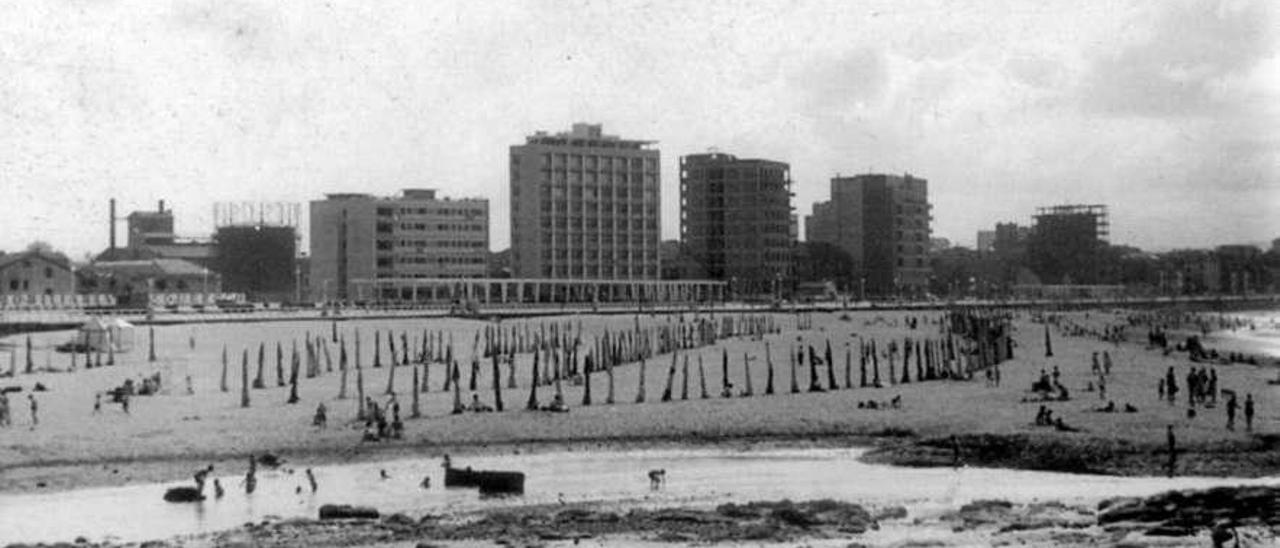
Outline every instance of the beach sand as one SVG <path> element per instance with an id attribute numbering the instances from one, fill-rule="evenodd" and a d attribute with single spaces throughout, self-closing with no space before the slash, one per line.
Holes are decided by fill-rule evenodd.
<path id="1" fill-rule="evenodd" d="M 1181 383 L 1190 363 L 1183 352 L 1166 356 L 1145 348 L 1145 331 L 1133 330 L 1129 343 L 1119 345 L 1053 334 L 1054 357 L 1044 358 L 1043 327 L 1022 316 L 1017 322 L 1015 359 L 1001 365 L 1003 384 L 991 388 L 980 378 L 969 382 L 933 381 L 809 394 L 807 366 L 798 372 L 802 393 L 791 394 L 787 351 L 798 338 L 820 352 L 830 339 L 842 386 L 846 344 L 852 344 L 854 384 L 858 383 L 857 337 L 879 341 L 940 336 L 933 322 L 911 331 L 900 320 L 906 316 L 939 317 L 940 312 L 856 312 L 845 322 L 835 314 L 814 314 L 814 329 L 798 332 L 794 315 L 776 315 L 785 332 L 764 338 L 772 347 L 776 395 L 766 396 L 765 342 L 736 338 L 688 353 L 691 365 L 689 401 L 680 401 L 682 375 L 677 370 L 673 402 L 659 403 L 671 362 L 670 354 L 646 362 L 647 403 L 635 403 L 640 366 L 631 363 L 615 369 L 615 404 L 606 406 L 607 375 L 592 375 L 593 406 L 581 407 L 582 388 L 564 384 L 570 414 L 525 412 L 532 355 L 520 355 L 517 362 L 518 389 L 507 390 L 505 366 L 502 382 L 505 413 L 449 415 L 454 395 L 443 391 L 444 365 L 430 365 L 430 392 L 421 395 L 424 418 L 409 420 L 411 367 L 396 367 L 396 387 L 407 426 L 403 441 L 361 443 L 353 370 L 347 400 L 338 400 L 337 347 L 329 343 L 336 371 L 300 381 L 300 404 L 286 404 L 290 388 L 276 386 L 274 343 L 284 345 L 286 376 L 291 345 L 309 333 L 329 339 L 330 321 L 247 324 L 196 324 L 155 327 L 158 362 L 147 363 L 147 326 L 137 327 L 133 352 L 117 355 L 117 366 L 67 372 L 43 372 L 0 380 L 0 386 L 44 384 L 50 391 L 38 393 L 40 424 L 32 430 L 25 392 L 10 395 L 15 426 L 0 430 L 0 492 L 47 490 L 182 479 L 209 462 L 224 470 L 242 470 L 247 456 L 272 451 L 299 465 L 474 451 L 531 451 L 543 448 L 589 448 L 603 444 L 631 446 L 683 443 L 757 443 L 883 446 L 874 458 L 905 464 L 949 464 L 951 451 L 939 441 L 952 434 L 961 435 L 966 463 L 1126 474 L 1160 474 L 1166 425 L 1175 425 L 1181 450 L 1180 474 L 1257 476 L 1280 470 L 1280 451 L 1274 447 L 1280 397 L 1265 381 L 1277 377 L 1273 367 L 1217 366 L 1220 387 L 1254 395 L 1258 411 L 1253 433 L 1245 433 L 1241 414 L 1235 431 L 1226 431 L 1223 405 L 1188 420 L 1184 391 L 1174 405 L 1157 398 L 1156 383 L 1172 365 Z M 406 332 L 415 340 L 425 331 L 451 331 L 467 388 L 473 335 L 485 322 L 456 319 L 338 321 L 351 352 L 356 329 L 360 332 L 365 393 L 383 403 L 390 369 L 384 338 L 381 369 L 372 369 L 374 330 Z M 1069 433 L 1032 425 L 1039 403 L 1022 403 L 1034 378 L 1057 365 L 1074 399 L 1047 405 L 1081 432 Z M 160 395 L 133 397 L 129 415 L 105 397 L 101 414 L 92 413 L 94 393 L 157 371 L 165 378 Z M 1083 388 L 1090 379 L 1090 353 L 1110 351 L 1114 365 L 1107 389 L 1108 399 L 1140 408 L 1135 414 L 1091 412 L 1106 402 Z M 240 352 L 249 349 L 250 377 L 256 376 L 258 342 L 267 343 L 266 389 L 251 391 L 252 407 L 240 408 Z M 744 387 L 743 353 L 755 356 L 750 365 L 755 397 L 720 399 L 722 349 L 728 350 L 730 378 L 738 391 Z M 575 316 L 544 320 L 581 322 L 588 334 L 631 328 L 634 316 Z M 71 338 L 70 332 L 32 334 L 35 366 L 44 367 L 50 347 Z M 490 363 L 482 360 L 477 392 L 485 402 L 493 402 Z M 901 395 L 902 410 L 859 410 L 858 401 L 886 401 Z M 320 431 L 310 425 L 318 402 L 328 406 L 329 428 Z M 219 391 L 222 346 L 229 352 L 229 392 Z M 696 366 L 701 355 L 711 399 L 701 400 Z M 671 321 L 671 316 L 641 316 L 642 326 Z M 67 354 L 53 354 L 52 366 L 63 369 L 71 362 Z M 554 389 L 542 387 L 539 400 L 548 403 Z M 187 396 L 184 378 L 190 375 L 196 394 Z M 25 335 L 5 340 L 23 348 Z M 1097 312 L 1088 321 L 1110 321 Z"/>

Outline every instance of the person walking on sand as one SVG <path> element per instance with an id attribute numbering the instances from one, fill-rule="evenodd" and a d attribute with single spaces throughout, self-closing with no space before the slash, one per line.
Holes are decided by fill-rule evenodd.
<path id="1" fill-rule="evenodd" d="M 1235 395 L 1231 394 L 1226 405 L 1227 415 L 1227 430 L 1234 430 L 1234 424 L 1238 403 Z"/>
<path id="2" fill-rule="evenodd" d="M 213 482 L 215 494 L 215 499 L 221 499 L 224 495 L 225 491 L 219 479 L 215 478 Z"/>
<path id="3" fill-rule="evenodd" d="M 252 494 L 256 488 L 256 461 L 253 456 L 249 456 L 249 468 L 244 481 L 246 494 Z"/>
<path id="4" fill-rule="evenodd" d="M 1246 395 L 1246 399 L 1244 405 L 1244 413 L 1246 424 L 1246 431 L 1252 432 L 1252 425 L 1255 411 L 1253 398 L 1251 393 Z"/>
<path id="5" fill-rule="evenodd" d="M 101 393 L 95 393 L 94 403 L 93 408 L 93 414 L 101 414 Z"/>
<path id="6" fill-rule="evenodd" d="M 33 394 L 28 394 L 29 404 L 31 419 L 31 428 L 34 429 L 38 424 L 38 403 L 36 399 Z"/>
<path id="7" fill-rule="evenodd" d="M 1176 439 L 1173 425 L 1167 425 L 1167 451 L 1168 455 L 1167 470 L 1168 477 L 1170 478 L 1174 477 L 1176 469 L 1177 450 L 1176 445 Z"/>
<path id="8" fill-rule="evenodd" d="M 311 492 L 313 493 L 317 492 L 318 488 L 318 484 L 311 468 L 307 468 L 305 472 L 310 486 Z"/>

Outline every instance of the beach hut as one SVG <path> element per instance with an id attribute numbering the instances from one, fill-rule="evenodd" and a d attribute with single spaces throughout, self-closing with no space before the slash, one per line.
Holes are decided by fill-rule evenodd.
<path id="1" fill-rule="evenodd" d="M 84 345 L 93 350 L 121 352 L 126 352 L 132 349 L 134 342 L 134 326 L 123 319 L 101 319 L 95 318 L 89 320 L 80 326 L 76 340 L 78 344 Z"/>

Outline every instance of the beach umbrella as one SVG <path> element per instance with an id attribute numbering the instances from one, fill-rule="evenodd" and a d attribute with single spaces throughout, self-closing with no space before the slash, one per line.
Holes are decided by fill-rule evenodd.
<path id="1" fill-rule="evenodd" d="M 852 355 L 851 345 L 846 342 L 845 378 L 845 388 L 849 389 L 853 388 L 851 368 L 852 364 L 851 353 Z"/>
<path id="2" fill-rule="evenodd" d="M 772 395 L 775 393 L 774 386 L 774 373 L 771 355 L 771 349 L 769 344 L 766 340 L 765 344 L 766 354 L 767 378 L 765 392 L 766 395 Z"/>
<path id="3" fill-rule="evenodd" d="M 331 341 L 335 343 L 339 341 L 337 326 L 337 322 L 332 320 L 331 325 Z"/>
<path id="4" fill-rule="evenodd" d="M 690 379 L 689 372 L 689 366 L 688 355 L 686 354 L 682 362 L 682 384 L 681 399 L 687 401 L 689 396 L 689 383 Z"/>
<path id="5" fill-rule="evenodd" d="M 751 380 L 750 362 L 751 358 L 747 352 L 744 352 L 744 366 L 745 388 L 744 395 L 748 397 L 753 396 L 752 379 Z"/>
<path id="6" fill-rule="evenodd" d="M 463 412 L 460 384 L 457 377 L 460 377 L 460 369 L 456 361 L 451 360 L 445 363 L 449 369 L 446 375 L 446 377 L 451 379 L 454 395 L 454 404 L 452 414 L 459 414 Z M 446 387 L 450 385 L 446 384 Z"/>
<path id="7" fill-rule="evenodd" d="M 703 362 L 702 354 L 698 353 L 698 365 L 701 394 L 701 399 L 709 399 L 710 396 L 708 390 Z"/>
<path id="8" fill-rule="evenodd" d="M 823 390 L 820 384 L 818 374 L 817 375 L 818 359 L 816 353 L 812 345 L 808 345 L 808 353 L 810 377 L 810 381 L 809 392 L 822 392 Z"/>
<path id="9" fill-rule="evenodd" d="M 419 400 L 420 396 L 418 390 L 414 389 L 412 391 L 412 397 L 411 418 L 419 418 L 421 415 Z M 413 367 L 413 385 L 415 388 L 418 386 L 419 380 L 418 366 L 415 364 Z"/>
<path id="10" fill-rule="evenodd" d="M 877 388 L 881 387 L 878 358 L 878 352 L 876 342 L 873 338 L 871 342 L 871 354 L 873 369 L 873 378 L 872 385 Z"/>
<path id="11" fill-rule="evenodd" d="M 246 408 L 250 407 L 249 385 L 248 360 L 248 350 L 246 347 L 242 352 L 242 379 L 241 402 L 241 407 Z"/>
<path id="12" fill-rule="evenodd" d="M 375 336 L 373 366 L 374 368 L 378 368 L 382 367 L 380 354 L 381 338 L 381 331 L 375 329 Z"/>
<path id="13" fill-rule="evenodd" d="M 367 416 L 367 412 L 365 402 L 363 375 L 362 368 L 356 366 L 357 411 L 357 420 L 366 420 Z M 357 364 L 359 363 L 358 354 L 358 350 L 355 355 Z M 357 332 L 356 340 L 359 340 Z"/>
<path id="14" fill-rule="evenodd" d="M 798 385 L 797 370 L 798 367 L 797 362 L 797 352 L 792 352 L 789 348 L 788 352 L 790 367 L 790 392 L 794 394 L 801 392 Z"/>
<path id="15" fill-rule="evenodd" d="M 531 373 L 531 379 L 530 394 L 526 404 L 526 410 L 535 411 L 539 409 L 539 405 L 537 397 L 538 377 L 540 362 L 540 357 L 538 353 L 535 353 Z"/>
<path id="16" fill-rule="evenodd" d="M 252 384 L 253 388 L 258 389 L 264 388 L 264 382 L 263 377 L 264 371 L 265 351 L 264 344 L 260 342 L 257 356 L 258 358 L 257 364 L 258 362 L 257 374 Z"/>
<path id="17" fill-rule="evenodd" d="M 109 329 L 106 334 L 107 338 L 108 359 L 107 364 L 108 366 L 112 366 L 116 365 L 115 354 L 115 348 L 114 337 Z"/>
<path id="18" fill-rule="evenodd" d="M 149 326 L 149 354 L 148 361 L 153 362 L 157 361 L 155 347 L 154 326 Z"/>
<path id="19" fill-rule="evenodd" d="M 390 366 L 394 368 L 399 365 L 394 335 L 392 331 L 388 329 L 387 338 L 386 336 L 389 349 L 389 356 Z"/>
<path id="20" fill-rule="evenodd" d="M 867 380 L 867 372 L 866 368 L 867 362 L 868 347 L 865 341 L 860 341 L 860 381 L 859 386 L 865 389 L 868 385 Z"/>
<path id="21" fill-rule="evenodd" d="M 908 338 L 904 338 L 903 343 L 903 352 L 902 375 L 901 382 L 905 384 L 911 382 L 910 375 L 910 360 L 913 353 L 912 350 L 912 341 Z"/>
<path id="22" fill-rule="evenodd" d="M 585 359 L 583 370 L 584 370 L 584 391 L 582 405 L 587 406 L 591 405 L 591 381 L 590 376 L 595 366 L 595 353 L 588 353 Z"/>
<path id="23" fill-rule="evenodd" d="M 32 374 L 34 370 L 34 362 L 32 353 L 33 345 L 31 336 L 29 335 L 25 339 L 26 353 L 26 374 Z"/>
<path id="24" fill-rule="evenodd" d="M 227 351 L 225 343 L 222 350 L 222 358 L 221 362 L 222 366 L 220 388 L 221 392 L 228 392 L 228 374 Z"/>
<path id="25" fill-rule="evenodd" d="M 347 395 L 347 390 L 348 374 L 349 370 L 348 365 L 348 357 L 345 342 L 345 337 L 339 342 L 339 356 L 340 384 L 338 399 L 346 399 Z"/>
<path id="26" fill-rule="evenodd" d="M 424 359 L 422 366 L 423 375 L 422 382 L 420 387 L 420 391 L 425 394 L 429 392 L 429 379 L 430 363 Z"/>
<path id="27" fill-rule="evenodd" d="M 727 353 L 727 348 L 722 348 L 722 395 L 730 395 L 729 386 L 730 388 L 729 373 L 729 361 Z M 730 318 L 726 318 L 727 321 Z"/>
<path id="28" fill-rule="evenodd" d="M 1053 355 L 1052 345 L 1049 327 L 1047 324 L 1044 327 L 1044 337 L 1045 357 L 1052 357 Z"/>
<path id="29" fill-rule="evenodd" d="M 513 390 L 517 389 L 516 368 L 514 359 L 509 361 L 508 378 L 508 388 Z M 493 355 L 500 358 L 503 354 L 497 350 L 496 343 L 493 354 Z"/>
<path id="30" fill-rule="evenodd" d="M 495 407 L 496 411 L 500 412 L 504 410 L 501 388 L 501 375 L 498 357 L 495 355 L 492 359 L 492 373 L 495 402 Z"/>
<path id="31" fill-rule="evenodd" d="M 640 361 L 638 385 L 638 389 L 635 403 L 644 403 L 646 398 L 645 390 L 646 368 L 646 362 L 643 357 Z"/>
<path id="32" fill-rule="evenodd" d="M 402 358 L 401 363 L 406 365 L 410 363 L 409 343 L 408 341 L 407 332 L 401 332 L 402 352 Z"/>
<path id="33" fill-rule="evenodd" d="M 608 389 L 606 399 L 606 404 L 611 405 L 615 403 L 615 381 L 613 360 L 610 360 L 606 367 L 607 378 L 608 382 Z"/>
<path id="34" fill-rule="evenodd" d="M 923 361 L 922 356 L 924 344 L 917 342 L 915 345 L 916 380 L 920 381 L 924 380 Z"/>
<path id="35" fill-rule="evenodd" d="M 469 390 L 474 391 L 477 389 L 477 382 L 480 366 L 478 358 L 473 352 L 471 363 Z"/>
<path id="36" fill-rule="evenodd" d="M 283 354 L 282 345 L 278 339 L 276 346 L 276 368 L 277 386 L 281 387 L 285 385 L 283 370 Z"/>
<path id="37" fill-rule="evenodd" d="M 678 353 L 673 353 L 671 364 L 668 370 L 668 373 L 664 390 L 660 400 L 663 402 L 669 402 L 672 398 L 673 385 L 674 377 L 678 361 Z"/>
<path id="38" fill-rule="evenodd" d="M 286 403 L 293 404 L 299 403 L 300 399 L 298 393 L 299 371 L 301 367 L 299 356 L 296 352 L 296 339 L 295 341 L 295 351 L 292 355 L 291 365 L 290 386 L 290 395 Z"/>
<path id="39" fill-rule="evenodd" d="M 825 356 L 825 362 L 828 374 L 828 388 L 832 390 L 839 389 L 835 374 L 835 361 L 834 363 L 830 339 L 826 339 Z"/>
<path id="40" fill-rule="evenodd" d="M 394 385 L 396 368 L 393 363 L 389 370 L 387 385 L 384 395 L 391 395 L 395 394 Z M 394 356 L 394 353 L 391 355 Z"/>

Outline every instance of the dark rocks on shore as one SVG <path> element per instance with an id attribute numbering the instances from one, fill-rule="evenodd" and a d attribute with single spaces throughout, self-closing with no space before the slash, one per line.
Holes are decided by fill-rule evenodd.
<path id="1" fill-rule="evenodd" d="M 1224 487 L 1191 491 L 1171 491 L 1143 499 L 1135 498 L 1122 498 L 1106 500 L 1099 504 L 1098 524 L 1104 525 L 1126 522 L 1135 522 L 1155 525 L 1147 534 L 1171 536 L 1193 535 L 1198 530 L 1224 521 L 1236 525 L 1280 525 L 1280 487 L 1264 486 Z"/>
<path id="2" fill-rule="evenodd" d="M 326 504 L 320 507 L 319 512 L 319 519 L 323 520 L 338 519 L 377 519 L 381 516 L 375 508 L 348 505 Z"/>

